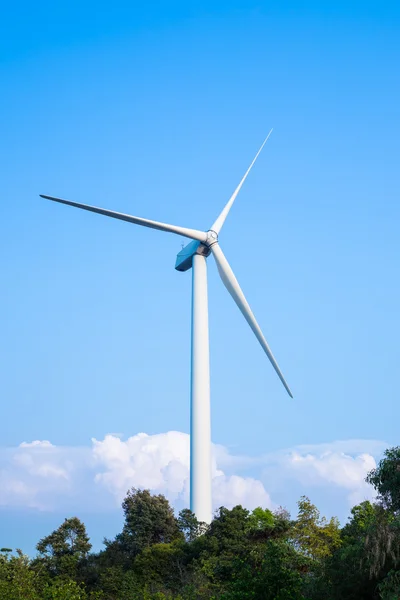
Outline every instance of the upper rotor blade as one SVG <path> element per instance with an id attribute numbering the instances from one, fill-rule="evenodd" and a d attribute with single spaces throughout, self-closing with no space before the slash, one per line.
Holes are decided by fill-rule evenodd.
<path id="1" fill-rule="evenodd" d="M 66 200 L 55 197 L 40 194 L 41 197 L 47 199 L 86 210 L 132 223 L 159 230 L 173 233 L 196 240 L 201 242 L 205 242 L 207 238 L 207 233 L 193 229 L 181 227 L 138 217 L 133 216 L 105 209 Z"/>
<path id="2" fill-rule="evenodd" d="M 253 331 L 256 337 L 267 355 L 280 379 L 291 398 L 294 398 L 268 345 L 256 320 L 233 272 L 229 264 L 218 243 L 211 245 L 211 250 L 214 256 L 222 281 L 234 300 Z"/>
<path id="3" fill-rule="evenodd" d="M 211 226 L 210 230 L 214 231 L 218 234 L 220 231 L 231 208 L 237 196 L 249 173 L 260 153 L 270 136 L 273 130 L 271 129 L 261 146 L 253 160 L 242 179 L 229 200 L 220 214 L 212 226 Z"/>

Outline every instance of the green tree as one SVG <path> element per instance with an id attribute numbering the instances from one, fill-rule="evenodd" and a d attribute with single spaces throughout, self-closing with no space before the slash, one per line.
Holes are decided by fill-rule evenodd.
<path id="1" fill-rule="evenodd" d="M 366 557 L 368 562 L 371 576 L 379 577 L 398 565 L 400 561 L 400 519 L 380 505 L 375 506 L 375 518 L 368 527 L 365 540 Z"/>
<path id="2" fill-rule="evenodd" d="M 167 593 L 178 593 L 187 581 L 186 574 L 186 557 L 184 551 L 184 542 L 179 541 L 173 543 L 155 544 L 146 548 L 135 558 L 133 566 L 134 573 L 144 588 L 154 593 L 160 591 Z"/>
<path id="3" fill-rule="evenodd" d="M 156 544 L 173 542 L 178 539 L 183 539 L 183 535 L 179 528 L 179 524 L 167 499 L 162 495 L 151 495 L 149 490 L 140 490 L 132 488 L 128 493 L 122 504 L 125 517 L 125 521 L 122 532 L 116 536 L 115 541 L 105 540 L 106 552 L 111 564 L 129 564 L 131 560 L 146 548 Z"/>
<path id="4" fill-rule="evenodd" d="M 378 586 L 380 596 L 381 600 L 398 600 L 400 597 L 400 571 L 396 570 L 391 570 L 383 580 Z"/>
<path id="5" fill-rule="evenodd" d="M 41 564 L 45 565 L 49 572 L 53 575 L 67 574 L 71 576 L 75 576 L 80 563 L 86 559 L 91 548 L 91 544 L 87 535 L 85 525 L 76 517 L 64 520 L 60 527 L 39 541 L 36 547 L 40 555 L 36 564 Z"/>
<path id="6" fill-rule="evenodd" d="M 303 591 L 305 583 L 304 564 L 307 559 L 297 552 L 287 540 L 268 540 L 261 551 L 260 547 L 257 552 L 250 552 L 246 558 L 237 559 L 233 564 L 233 575 L 230 581 L 226 586 L 226 591 L 221 594 L 222 600 L 306 600 Z"/>
<path id="7" fill-rule="evenodd" d="M 180 511 L 178 518 L 178 527 L 185 537 L 186 541 L 190 542 L 207 531 L 208 527 L 206 523 L 198 521 L 194 513 L 189 509 L 184 509 Z"/>
<path id="8" fill-rule="evenodd" d="M 247 520 L 247 535 L 251 540 L 253 542 L 263 542 L 271 538 L 286 538 L 291 526 L 290 516 L 287 511 L 281 510 L 277 511 L 274 513 L 268 509 L 263 509 L 260 506 L 252 511 Z"/>
<path id="9" fill-rule="evenodd" d="M 260 507 L 256 507 L 251 513 L 248 518 L 248 524 L 249 528 L 255 531 L 261 531 L 272 528 L 274 527 L 275 521 L 273 513 L 268 509 L 263 509 Z"/>
<path id="10" fill-rule="evenodd" d="M 127 570 L 118 565 L 114 566 L 102 567 L 99 572 L 99 579 L 95 587 L 96 591 L 100 590 L 104 600 L 134 600 L 141 598 L 141 591 L 142 587 L 137 580 L 136 576 L 131 569 Z"/>
<path id="11" fill-rule="evenodd" d="M 351 510 L 351 514 L 350 521 L 342 528 L 342 538 L 356 539 L 361 540 L 364 542 L 366 533 L 376 520 L 376 506 L 369 501 L 365 501 L 355 506 Z"/>
<path id="12" fill-rule="evenodd" d="M 207 532 L 195 542 L 194 548 L 200 550 L 200 554 L 199 558 L 202 565 L 202 570 L 210 579 L 212 583 L 215 583 L 231 579 L 232 573 L 232 561 L 238 557 L 246 555 L 250 545 L 247 534 L 249 528 L 248 523 L 249 511 L 238 505 L 230 510 L 224 507 L 220 507 Z"/>
<path id="13" fill-rule="evenodd" d="M 88 597 L 84 588 L 83 585 L 77 583 L 73 580 L 69 579 L 66 580 L 62 578 L 60 579 L 57 578 L 47 585 L 43 592 L 43 600 L 87 600 Z"/>
<path id="14" fill-rule="evenodd" d="M 333 551 L 332 555 L 328 556 L 324 562 L 324 568 L 316 579 L 315 586 L 315 594 L 311 597 L 316 599 L 327 598 L 334 600 L 374 600 L 378 599 L 377 585 L 380 581 L 371 568 L 370 556 L 368 556 L 367 538 L 370 536 L 376 525 L 378 507 L 366 501 L 352 508 L 350 520 L 343 528 L 340 533 L 341 537 L 341 545 Z"/>
<path id="15" fill-rule="evenodd" d="M 381 500 L 385 507 L 394 512 L 400 512 L 400 445 L 386 450 L 384 454 L 385 458 L 380 461 L 378 467 L 370 472 L 367 476 L 366 481 L 372 485 L 377 491 Z"/>
<path id="16" fill-rule="evenodd" d="M 319 511 L 316 506 L 312 504 L 306 496 L 302 496 L 298 503 L 299 510 L 298 515 L 293 528 L 292 534 L 296 547 L 307 556 L 313 559 L 320 560 L 332 554 L 333 550 L 341 545 L 339 523 L 336 518 L 331 518 L 328 522 L 324 516 L 321 519 Z"/>
<path id="17" fill-rule="evenodd" d="M 18 549 L 16 555 L 9 555 L 9 548 L 7 552 L 0 555 L 0 596 L 1 600 L 41 600 L 37 586 L 37 575 L 30 568 L 30 560 Z"/>

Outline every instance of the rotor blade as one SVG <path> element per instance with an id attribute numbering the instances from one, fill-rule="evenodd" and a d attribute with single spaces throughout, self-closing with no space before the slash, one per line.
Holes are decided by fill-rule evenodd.
<path id="1" fill-rule="evenodd" d="M 41 197 L 47 199 L 64 204 L 100 214 L 122 220 L 139 225 L 159 230 L 173 233 L 196 240 L 201 242 L 205 242 L 207 238 L 207 233 L 193 229 L 181 227 L 138 217 L 133 216 L 105 209 L 66 200 L 55 197 L 40 194 Z"/>
<path id="2" fill-rule="evenodd" d="M 285 388 L 289 395 L 293 398 L 293 396 L 268 345 L 244 295 L 234 274 L 229 264 L 218 243 L 211 245 L 211 250 L 214 256 L 220 276 L 226 288 L 233 298 L 255 335 L 268 357 Z"/>
<path id="3" fill-rule="evenodd" d="M 231 208 L 237 196 L 249 173 L 260 153 L 270 136 L 273 130 L 271 129 L 261 146 L 252 162 L 246 172 L 242 179 L 229 200 L 216 220 L 210 229 L 218 234 L 220 231 Z"/>

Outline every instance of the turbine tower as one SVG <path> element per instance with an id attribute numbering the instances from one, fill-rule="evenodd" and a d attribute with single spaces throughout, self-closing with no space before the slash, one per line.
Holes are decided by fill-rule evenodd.
<path id="1" fill-rule="evenodd" d="M 293 396 L 230 266 L 219 244 L 219 234 L 231 208 L 251 169 L 272 132 L 271 129 L 239 184 L 211 228 L 206 232 L 150 220 L 41 194 L 43 198 L 150 228 L 173 233 L 193 240 L 177 254 L 175 269 L 182 272 L 192 269 L 192 321 L 191 344 L 191 410 L 190 433 L 190 508 L 200 522 L 210 523 L 212 518 L 211 475 L 211 436 L 210 403 L 209 346 L 207 279 L 207 257 L 212 254 L 216 262 L 219 274 L 225 286 L 245 318 L 267 356 L 289 395 Z"/>

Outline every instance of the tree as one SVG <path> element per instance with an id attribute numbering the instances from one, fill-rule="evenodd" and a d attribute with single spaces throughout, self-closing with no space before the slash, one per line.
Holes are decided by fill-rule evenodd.
<path id="1" fill-rule="evenodd" d="M 9 555 L 9 549 L 4 549 L 8 551 L 0 555 L 0 596 L 1 600 L 41 600 L 36 584 L 37 576 L 30 568 L 29 558 L 18 549 L 15 555 Z"/>
<path id="2" fill-rule="evenodd" d="M 237 559 L 233 565 L 233 576 L 226 587 L 226 591 L 220 597 L 225 600 L 306 600 L 303 592 L 305 576 L 303 566 L 305 558 L 301 555 L 285 540 L 268 540 L 264 547 L 256 553 L 252 552 L 245 558 Z"/>
<path id="3" fill-rule="evenodd" d="M 122 532 L 116 536 L 114 541 L 105 540 L 106 551 L 115 565 L 122 562 L 128 563 L 136 556 L 146 548 L 158 543 L 169 543 L 179 539 L 183 539 L 183 535 L 179 528 L 178 522 L 168 501 L 163 495 L 152 496 L 148 490 L 140 490 L 132 488 L 128 493 L 122 504 L 125 517 L 125 521 Z"/>
<path id="4" fill-rule="evenodd" d="M 341 545 L 341 541 L 340 536 L 339 523 L 336 518 L 331 518 L 329 522 L 324 517 L 322 519 L 316 506 L 312 504 L 306 496 L 302 496 L 298 503 L 299 510 L 297 518 L 295 522 L 292 534 L 296 547 L 306 555 L 315 560 L 320 560 L 332 554 L 333 550 Z"/>
<path id="5" fill-rule="evenodd" d="M 400 597 L 400 571 L 391 570 L 383 580 L 378 586 L 379 591 L 381 600 L 398 600 Z"/>
<path id="6" fill-rule="evenodd" d="M 74 576 L 81 561 L 86 558 L 91 548 L 91 544 L 87 535 L 85 525 L 76 517 L 64 520 L 60 527 L 39 541 L 36 547 L 40 555 L 39 562 L 45 565 L 52 575 L 58 575 L 62 573 L 67 573 Z"/>
<path id="7" fill-rule="evenodd" d="M 260 507 L 256 507 L 248 517 L 248 524 L 250 529 L 257 531 L 269 529 L 274 527 L 275 521 L 273 513 L 268 509 L 263 509 Z"/>
<path id="8" fill-rule="evenodd" d="M 250 547 L 250 543 L 247 535 L 249 511 L 239 505 L 230 510 L 221 506 L 205 534 L 191 543 L 192 560 L 197 563 L 213 589 L 232 577 L 232 564 L 235 559 L 246 555 Z"/>
<path id="9" fill-rule="evenodd" d="M 274 513 L 268 509 L 262 509 L 261 507 L 257 507 L 250 514 L 247 521 L 247 534 L 252 542 L 264 542 L 271 538 L 286 538 L 286 535 L 290 529 L 291 525 L 289 512 L 283 510 L 279 510 Z"/>
<path id="10" fill-rule="evenodd" d="M 178 518 L 178 527 L 185 537 L 186 541 L 191 542 L 199 536 L 207 531 L 208 527 L 206 523 L 198 521 L 194 513 L 189 509 L 184 509 L 180 511 Z"/>
<path id="11" fill-rule="evenodd" d="M 112 566 L 110 567 L 102 566 L 99 573 L 99 580 L 94 588 L 101 591 L 101 599 L 108 600 L 133 599 L 140 598 L 141 587 L 132 570 L 127 570 L 120 566 Z M 91 589 L 89 585 L 87 589 Z"/>
<path id="12" fill-rule="evenodd" d="M 350 521 L 341 529 L 341 545 L 329 556 L 325 560 L 325 567 L 318 582 L 319 586 L 315 598 L 332 598 L 332 600 L 378 600 L 377 585 L 393 565 L 387 555 L 387 545 L 384 541 L 387 537 L 387 520 L 390 514 L 381 506 L 366 501 L 352 508 Z"/>
<path id="13" fill-rule="evenodd" d="M 157 591 L 178 593 L 186 582 L 185 571 L 185 555 L 182 542 L 178 541 L 173 543 L 155 544 L 144 549 L 134 560 L 133 569 L 137 578 L 144 588 L 155 593 Z"/>
<path id="14" fill-rule="evenodd" d="M 376 506 L 369 501 L 363 501 L 363 502 L 355 506 L 351 509 L 351 514 L 350 521 L 342 528 L 342 538 L 356 539 L 361 540 L 364 542 L 366 533 L 376 519 Z"/>
<path id="15" fill-rule="evenodd" d="M 380 461 L 378 467 L 374 469 L 367 475 L 366 480 L 369 483 L 377 490 L 381 501 L 385 507 L 394 512 L 400 512 L 400 446 L 385 450 L 384 454 L 385 458 Z"/>
<path id="16" fill-rule="evenodd" d="M 378 577 L 384 575 L 391 569 L 397 566 L 400 561 L 400 519 L 380 505 L 375 506 L 375 518 L 368 527 L 365 540 L 365 548 L 371 576 Z"/>
<path id="17" fill-rule="evenodd" d="M 47 585 L 43 592 L 43 600 L 87 600 L 88 596 L 83 586 L 70 579 L 61 579 L 57 578 Z"/>

